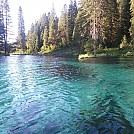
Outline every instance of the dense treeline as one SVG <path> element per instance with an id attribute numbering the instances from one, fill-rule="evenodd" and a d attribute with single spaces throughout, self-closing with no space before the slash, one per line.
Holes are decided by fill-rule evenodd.
<path id="1" fill-rule="evenodd" d="M 30 53 L 37 53 L 41 51 L 41 53 L 49 52 L 59 48 L 64 47 L 71 46 L 73 42 L 73 33 L 75 24 L 75 20 L 77 15 L 78 10 L 77 9 L 76 1 L 71 1 L 71 2 L 68 9 L 66 4 L 64 6 L 59 19 L 56 15 L 56 13 L 53 5 L 51 12 L 47 14 L 43 14 L 41 18 L 34 24 L 32 24 L 31 28 L 28 32 L 27 39 L 26 47 L 27 45 L 27 52 Z"/>
<path id="2" fill-rule="evenodd" d="M 27 42 L 26 44 L 28 53 L 37 53 L 39 52 L 44 53 L 52 51 L 58 49 L 66 47 L 70 47 L 74 46 L 83 51 L 92 51 L 99 47 L 106 48 L 123 47 L 122 42 L 126 41 L 125 45 L 129 44 L 134 45 L 134 4 L 132 0 L 105 0 L 100 1 L 98 0 L 81 0 L 79 4 L 79 9 L 75 0 L 73 1 L 71 0 L 68 9 L 66 4 L 64 6 L 60 18 L 57 17 L 53 5 L 53 7 L 50 13 L 42 15 L 42 17 L 34 24 L 32 24 L 31 28 L 28 33 L 27 38 Z"/>

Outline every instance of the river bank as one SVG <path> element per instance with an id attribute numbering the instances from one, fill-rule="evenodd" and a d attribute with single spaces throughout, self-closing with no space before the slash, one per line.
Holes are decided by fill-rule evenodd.
<path id="1" fill-rule="evenodd" d="M 83 60 L 89 58 L 107 57 L 129 57 L 134 56 L 134 49 L 130 48 L 126 48 L 122 49 L 118 48 L 111 48 L 99 49 L 95 50 L 94 54 L 81 52 L 78 48 L 74 47 L 73 48 L 69 47 L 68 48 L 64 48 L 52 51 L 51 52 L 41 53 L 40 52 L 35 54 L 23 53 L 10 53 L 10 55 L 36 55 L 51 56 L 70 58 L 75 58 L 73 57 L 80 59 L 78 60 Z"/>
<path id="2" fill-rule="evenodd" d="M 130 47 L 126 48 L 121 48 L 123 49 L 119 48 L 112 48 L 98 49 L 94 51 L 94 54 L 89 53 L 83 54 L 79 54 L 78 59 L 81 60 L 89 58 L 105 57 L 130 57 L 134 56 L 134 48 L 128 48 Z"/>

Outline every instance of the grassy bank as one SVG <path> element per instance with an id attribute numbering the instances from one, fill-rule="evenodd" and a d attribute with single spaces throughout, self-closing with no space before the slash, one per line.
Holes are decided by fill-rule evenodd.
<path id="1" fill-rule="evenodd" d="M 113 57 L 111 56 L 116 57 L 120 57 L 124 56 L 122 57 L 134 56 L 134 47 L 128 46 L 129 47 L 121 48 L 111 48 L 99 49 L 95 50 L 94 54 L 95 53 L 93 56 L 90 52 L 89 54 L 89 58 L 92 57 L 90 58 L 95 57 Z M 79 49 L 76 47 L 64 47 L 66 48 L 59 49 L 49 52 L 44 53 L 43 55 L 50 56 L 66 57 L 76 57 L 78 58 L 80 53 L 81 53 Z M 41 52 L 40 54 L 42 55 Z"/>
<path id="2" fill-rule="evenodd" d="M 51 56 L 66 57 L 71 57 L 69 58 L 74 57 L 78 57 L 79 53 L 79 49 L 76 47 L 75 47 L 69 46 L 71 47 L 66 47 L 58 49 L 55 50 L 50 52 L 46 52 L 42 54 L 43 53 L 39 53 L 42 55 Z"/>
<path id="3" fill-rule="evenodd" d="M 132 46 L 127 46 L 129 47 L 121 48 L 112 48 L 98 49 L 94 52 L 97 54 L 104 54 L 108 56 L 134 56 L 134 47 Z"/>

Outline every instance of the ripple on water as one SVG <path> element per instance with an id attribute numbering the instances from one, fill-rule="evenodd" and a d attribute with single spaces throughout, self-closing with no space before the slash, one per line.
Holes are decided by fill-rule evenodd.
<path id="1" fill-rule="evenodd" d="M 30 133 L 38 134 L 54 134 L 58 133 L 63 134 L 134 134 L 134 107 L 133 103 L 134 87 L 134 63 L 132 59 L 127 60 L 125 59 L 92 59 L 87 63 L 80 63 L 73 59 L 68 59 L 51 57 L 33 56 L 12 56 L 8 57 L 0 57 L 0 134 L 32 134 Z"/>

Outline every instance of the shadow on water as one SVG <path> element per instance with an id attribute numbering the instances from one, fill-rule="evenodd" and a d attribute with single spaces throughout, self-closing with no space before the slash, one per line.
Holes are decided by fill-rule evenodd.
<path id="1" fill-rule="evenodd" d="M 101 57 L 97 58 L 91 58 L 83 60 L 80 62 L 88 63 L 92 63 L 97 64 L 95 63 L 100 64 L 119 64 L 119 61 L 117 57 Z"/>
<path id="2" fill-rule="evenodd" d="M 124 113 L 121 107 L 117 105 L 117 104 L 114 97 L 111 94 L 109 97 L 108 95 L 105 99 L 97 101 L 92 105 L 94 105 L 98 104 L 91 111 L 83 110 L 80 113 L 80 115 L 78 119 L 77 126 L 77 131 L 78 133 L 91 134 L 134 134 L 134 128 L 131 124 L 127 119 L 125 119 Z"/>
<path id="3" fill-rule="evenodd" d="M 134 68 L 134 58 L 132 57 L 125 58 L 123 57 L 101 57 L 97 58 L 91 58 L 80 61 L 81 62 L 86 63 L 101 64 L 126 64 L 126 67 L 130 68 Z"/>

